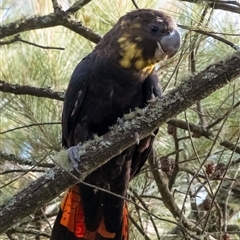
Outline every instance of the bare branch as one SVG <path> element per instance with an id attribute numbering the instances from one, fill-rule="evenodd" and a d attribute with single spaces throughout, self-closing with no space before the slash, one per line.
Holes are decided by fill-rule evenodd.
<path id="1" fill-rule="evenodd" d="M 52 2 L 53 8 L 55 13 L 59 11 L 61 11 L 61 6 L 59 5 L 57 0 L 52 0 Z"/>
<path id="2" fill-rule="evenodd" d="M 208 0 L 203 1 L 207 3 L 209 7 L 216 9 L 224 10 L 225 11 L 229 11 L 233 13 L 237 13 L 239 14 L 240 12 L 240 8 L 238 4 L 234 4 L 231 2 L 222 1 L 218 1 L 212 0 L 214 1 Z M 183 1 L 189 2 L 193 3 L 196 3 L 196 1 L 194 0 L 180 0 Z M 236 2 L 235 0 L 234 2 Z M 237 6 L 234 6 L 235 5 Z"/>
<path id="3" fill-rule="evenodd" d="M 0 41 L 0 45 L 10 44 L 18 41 L 21 42 L 34 46 L 44 49 L 48 49 L 61 50 L 65 50 L 65 48 L 59 47 L 54 47 L 44 46 L 34 43 L 27 41 L 21 38 L 19 34 L 15 35 L 17 36 L 13 36 L 15 37 L 9 40 L 4 41 Z"/>
<path id="4" fill-rule="evenodd" d="M 208 96 L 212 93 L 240 76 L 240 67 L 239 54 L 235 54 L 228 58 L 210 66 L 196 76 L 192 77 L 175 89 L 170 92 L 160 100 L 150 104 L 146 109 L 136 111 L 124 116 L 124 123 L 121 128 L 117 125 L 112 127 L 110 132 L 98 139 L 87 142 L 80 147 L 81 160 L 78 170 L 82 173 L 77 180 L 72 174 L 73 170 L 69 172 L 61 168 L 57 168 L 51 169 L 49 173 L 41 177 L 32 183 L 28 188 L 23 190 L 12 198 L 6 205 L 0 207 L 0 233 L 4 232 L 16 223 L 21 219 L 27 216 L 35 210 L 44 205 L 50 201 L 67 188 L 83 179 L 92 172 L 112 158 L 134 144 L 135 140 L 132 132 L 138 131 L 141 139 L 147 137 L 157 128 L 170 118 L 175 116 L 189 107 L 198 101 Z M 176 218 L 183 220 L 183 225 L 189 229 L 198 232 L 202 231 L 198 227 L 194 228 L 186 219 L 179 217 L 179 210 L 175 211 L 168 199 L 167 206 Z M 61 162 L 65 169 L 71 169 L 68 162 L 66 151 L 61 151 L 56 157 L 57 162 Z M 131 123 L 134 119 L 134 124 Z"/>
<path id="5" fill-rule="evenodd" d="M 240 6 L 235 4 L 237 6 L 233 6 L 233 5 L 230 1 L 229 3 L 225 1 L 226 2 L 219 1 L 215 2 L 217 1 L 207 1 L 210 8 L 211 7 L 215 9 L 221 9 L 219 10 L 229 11 L 233 13 L 237 13 L 240 14 Z"/>
<path id="6" fill-rule="evenodd" d="M 194 228 L 194 227 L 192 223 L 188 221 L 186 217 L 182 214 L 180 209 L 176 203 L 168 187 L 168 183 L 167 179 L 165 179 L 164 175 L 158 171 L 158 165 L 154 158 L 154 156 L 148 158 L 148 162 L 150 166 L 151 171 L 157 186 L 158 190 L 162 197 L 163 203 L 175 218 L 180 219 L 182 220 L 182 224 L 188 229 L 200 233 L 201 231 L 202 230 L 197 227 Z"/>
<path id="7" fill-rule="evenodd" d="M 8 83 L 2 80 L 0 80 L 0 91 L 4 92 L 11 93 L 18 95 L 29 95 L 38 97 L 42 97 L 47 98 L 59 100 L 63 101 L 65 93 L 64 92 L 60 92 L 54 91 L 50 89 L 38 87 L 33 87 L 25 85 L 13 84 Z"/>
<path id="8" fill-rule="evenodd" d="M 35 162 L 37 161 L 33 159 L 26 159 L 19 157 L 17 157 L 17 156 L 13 154 L 9 154 L 5 153 L 0 150 L 0 157 L 1 161 L 5 160 L 16 163 L 23 165 L 34 166 L 49 168 L 51 168 L 55 166 L 54 164 L 48 163 Z"/>
<path id="9" fill-rule="evenodd" d="M 187 29 L 187 30 L 196 32 L 213 38 L 219 41 L 224 43 L 229 46 L 235 50 L 237 50 L 237 52 L 240 48 L 239 46 L 224 38 L 216 35 L 214 32 L 210 31 L 206 31 L 202 29 L 198 28 L 195 28 L 179 24 L 178 23 L 178 27 L 182 28 L 183 29 Z M 238 33 L 237 36 L 238 38 Z"/>
<path id="10" fill-rule="evenodd" d="M 34 43 L 21 39 L 20 36 L 17 36 L 17 41 L 25 43 L 30 45 L 44 49 L 50 49 L 61 50 L 65 50 L 65 48 L 60 47 L 56 47 L 44 46 Z"/>
<path id="11" fill-rule="evenodd" d="M 197 135 L 202 136 L 203 136 L 208 139 L 214 139 L 215 137 L 212 132 L 208 129 L 201 126 L 196 125 L 192 123 L 188 123 L 182 120 L 176 119 L 170 119 L 167 123 L 176 127 L 186 130 L 190 129 L 189 130 Z M 240 147 L 236 146 L 235 144 L 230 142 L 226 140 L 221 140 L 220 143 L 220 145 L 230 150 L 234 150 L 235 152 L 240 154 Z"/>
<path id="12" fill-rule="evenodd" d="M 129 189 L 134 196 L 134 198 L 135 198 L 140 202 L 144 209 L 145 208 L 149 213 L 149 209 L 147 205 L 137 193 L 135 190 L 130 187 Z M 156 237 L 157 235 L 157 239 L 160 239 L 160 237 L 158 229 L 151 214 L 149 214 L 149 217 L 152 223 L 153 227 L 155 231 Z"/>
<path id="13" fill-rule="evenodd" d="M 131 222 L 141 234 L 143 236 L 144 240 L 151 240 L 147 235 L 145 231 L 141 228 L 131 215 L 132 214 L 129 214 L 129 218 Z"/>
<path id="14" fill-rule="evenodd" d="M 22 173 L 35 172 L 39 172 L 43 173 L 46 171 L 42 169 L 43 170 L 39 169 L 16 169 L 14 170 L 8 170 L 1 172 L 0 171 L 0 175 L 2 175 L 14 173 Z"/>
<path id="15" fill-rule="evenodd" d="M 81 8 L 90 2 L 92 0 L 80 0 L 76 1 L 67 11 L 66 9 L 66 13 L 72 13 L 76 12 Z"/>
<path id="16" fill-rule="evenodd" d="M 2 41 L 0 41 L 0 45 L 4 45 L 13 43 L 18 41 L 15 35 L 13 38 L 8 40 Z"/>
<path id="17" fill-rule="evenodd" d="M 140 9 L 139 8 L 135 0 L 131 0 L 136 9 Z"/>
<path id="18" fill-rule="evenodd" d="M 32 229 L 26 229 L 28 230 L 21 229 L 15 228 L 17 229 L 12 229 L 7 232 L 12 234 L 16 233 L 27 234 L 29 234 L 37 236 L 41 236 L 45 237 L 49 239 L 50 237 L 50 235 L 42 231 L 40 231 Z"/>
<path id="19" fill-rule="evenodd" d="M 6 134 L 6 133 L 21 129 L 26 128 L 37 126 L 48 125 L 56 125 L 56 124 L 58 125 L 59 124 L 60 126 L 61 122 L 47 122 L 45 123 L 36 123 L 27 125 L 21 126 L 6 130 L 7 131 L 0 132 L 0 134 Z"/>
<path id="20" fill-rule="evenodd" d="M 16 34 L 27 31 L 31 30 L 40 29 L 58 26 L 60 25 L 68 28 L 81 35 L 87 39 L 95 43 L 98 43 L 101 38 L 102 37 L 98 34 L 94 33 L 90 28 L 84 27 L 81 23 L 71 19 L 70 18 L 69 14 L 63 11 L 59 11 L 57 12 L 42 16 L 37 16 L 23 19 L 4 25 L 0 27 L 0 39 Z"/>
<path id="21" fill-rule="evenodd" d="M 209 129 L 221 122 L 226 116 L 227 118 L 227 116 L 230 112 L 231 111 L 237 107 L 240 106 L 240 101 L 239 101 L 233 105 L 231 109 L 226 112 L 223 116 L 217 119 L 206 127 L 206 129 Z"/>

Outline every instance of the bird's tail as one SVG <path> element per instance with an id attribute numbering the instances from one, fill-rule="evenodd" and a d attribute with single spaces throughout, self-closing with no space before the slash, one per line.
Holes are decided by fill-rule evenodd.
<path id="1" fill-rule="evenodd" d="M 128 240 L 128 211 L 126 202 L 125 201 L 123 212 L 123 219 L 121 227 L 117 233 L 111 233 L 107 231 L 105 226 L 103 218 L 97 230 L 93 232 L 88 231 L 84 222 L 84 215 L 80 197 L 79 192 L 79 186 L 75 185 L 77 186 L 72 187 L 66 191 L 65 195 L 61 203 L 61 208 L 59 212 L 55 221 L 50 240 L 108 240 Z"/>

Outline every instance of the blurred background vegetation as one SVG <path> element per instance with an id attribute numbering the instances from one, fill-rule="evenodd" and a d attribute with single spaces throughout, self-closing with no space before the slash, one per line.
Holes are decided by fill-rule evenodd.
<path id="1" fill-rule="evenodd" d="M 155 160 L 159 167 L 159 171 L 166 179 L 177 203 L 187 218 L 200 227 L 205 227 L 205 233 L 210 232 L 217 239 L 240 239 L 240 190 L 239 175 L 240 153 L 228 149 L 221 143 L 227 141 L 239 147 L 240 125 L 240 79 L 238 79 L 177 116 L 175 120 L 182 120 L 186 123 L 192 123 L 199 128 L 204 127 L 213 133 L 211 140 L 167 123 L 161 127 L 155 143 Z M 61 149 L 61 119 L 62 101 L 47 98 L 1 92 L 0 109 L 0 204 L 8 201 L 11 197 L 45 172 L 52 166 L 51 156 Z M 221 2 L 203 1 L 171 1 L 143 0 L 136 2 L 140 8 L 162 9 L 170 14 L 179 25 L 183 45 L 176 57 L 160 65 L 158 71 L 163 89 L 165 93 L 174 88 L 193 75 L 219 60 L 226 57 L 235 51 L 228 43 L 240 45 L 240 2 L 224 2 L 222 9 L 218 7 Z M 17 41 L 7 45 L 7 41 L 13 39 L 13 36 L 3 38 L 0 47 L 1 64 L 0 73 L 0 80 L 13 84 L 26 85 L 57 91 L 65 91 L 72 72 L 79 61 L 94 48 L 95 44 L 82 36 L 62 26 L 41 29 L 41 25 L 37 30 L 20 32 L 17 37 L 28 42 Z M 130 239 L 167 239 L 175 234 L 184 239 L 179 229 L 167 220 L 175 219 L 164 205 L 156 183 L 152 175 L 148 164 L 146 164 L 139 175 L 132 181 L 128 197 L 149 212 L 143 211 L 130 203 Z M 96 33 L 103 35 L 115 24 L 119 17 L 135 8 L 131 0 L 103 0 L 101 1 L 91 1 L 78 11 L 73 13 L 72 18 Z M 0 239 L 48 239 L 61 197 L 59 197 L 16 225 L 5 234 Z M 1 27 L 10 23 L 53 13 L 53 0 L 0 0 Z M 57 0 L 65 11 L 77 1 L 71 0 Z M 46 49 L 28 44 L 29 42 L 50 47 Z M 211 34 L 222 38 L 220 39 L 210 36 Z M 211 205 L 211 199 L 216 201 Z M 159 217 L 154 217 L 150 213 Z"/>

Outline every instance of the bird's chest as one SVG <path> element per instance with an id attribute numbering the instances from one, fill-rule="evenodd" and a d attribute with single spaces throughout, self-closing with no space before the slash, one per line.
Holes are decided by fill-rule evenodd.
<path id="1" fill-rule="evenodd" d="M 116 123 L 117 118 L 122 116 L 137 107 L 143 107 L 142 84 L 141 82 L 130 83 L 126 81 L 122 82 L 117 79 L 118 81 L 111 79 L 104 79 L 104 81 L 96 82 L 89 88 L 88 92 L 87 101 L 89 105 L 93 111 L 89 114 L 88 119 L 91 124 L 96 128 L 100 128 L 102 127 L 107 128 L 112 124 Z"/>

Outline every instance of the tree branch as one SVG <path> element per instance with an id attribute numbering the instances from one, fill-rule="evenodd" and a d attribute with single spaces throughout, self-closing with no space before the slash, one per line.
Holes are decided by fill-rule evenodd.
<path id="1" fill-rule="evenodd" d="M 54 12 L 57 12 L 61 10 L 61 6 L 59 5 L 57 0 L 52 0 L 52 4 L 53 6 Z"/>
<path id="2" fill-rule="evenodd" d="M 74 13 L 76 12 L 81 8 L 90 2 L 92 0 L 80 0 L 76 1 L 68 10 L 65 11 L 68 13 Z"/>
<path id="3" fill-rule="evenodd" d="M 218 9 L 226 11 L 229 11 L 233 13 L 237 13 L 240 14 L 240 8 L 239 6 L 235 6 L 231 3 L 229 2 L 228 4 L 225 0 L 225 2 L 221 1 L 206 1 L 210 7 L 214 9 Z"/>
<path id="4" fill-rule="evenodd" d="M 123 151 L 135 143 L 133 132 L 137 131 L 142 139 L 148 136 L 157 128 L 169 119 L 175 116 L 189 107 L 198 101 L 208 96 L 212 93 L 240 76 L 240 69 L 239 52 L 228 58 L 210 66 L 206 69 L 195 76 L 190 78 L 185 82 L 167 94 L 160 100 L 150 104 L 146 109 L 139 109 L 129 114 L 124 116 L 124 123 L 122 128 L 116 125 L 111 128 L 110 132 L 99 138 L 87 142 L 82 145 L 80 153 L 81 157 L 81 161 L 78 169 L 82 174 L 78 176 L 81 181 L 88 175 L 110 159 Z M 41 177 L 35 181 L 27 188 L 23 190 L 12 198 L 6 205 L 0 207 L 0 233 L 4 232 L 16 223 L 21 219 L 27 216 L 50 201 L 67 188 L 79 181 L 62 168 L 52 168 L 49 173 Z M 62 163 L 61 165 L 66 169 L 71 169 L 71 165 L 68 163 L 66 151 L 62 151 L 56 155 L 55 160 Z"/>
<path id="5" fill-rule="evenodd" d="M 201 34 L 207 36 L 211 37 L 219 41 L 224 43 L 229 46 L 235 50 L 237 50 L 237 52 L 240 48 L 239 46 L 228 40 L 222 37 L 216 35 L 216 33 L 209 31 L 204 30 L 198 27 L 198 28 L 191 27 L 179 24 L 178 23 L 178 27 L 182 28 L 183 29 L 187 29 L 187 30 L 196 32 Z M 237 36 L 239 39 L 238 33 Z"/>
<path id="6" fill-rule="evenodd" d="M 95 43 L 98 43 L 101 38 L 101 36 L 100 35 L 95 33 L 90 29 L 84 26 L 79 22 L 75 20 L 70 19 L 70 13 L 68 13 L 60 10 L 56 12 L 48 14 L 49 15 L 31 17 L 23 19 L 4 25 L 0 27 L 0 39 L 16 34 L 27 31 L 31 30 L 40 29 L 58 26 L 60 25 L 68 28 L 84 37 L 89 40 Z"/>
<path id="7" fill-rule="evenodd" d="M 33 87 L 25 85 L 14 84 L 8 83 L 2 80 L 0 80 L 0 91 L 5 92 L 12 93 L 18 95 L 30 95 L 38 97 L 42 97 L 47 98 L 59 100 L 63 101 L 65 93 L 63 92 L 54 91 L 50 89 L 39 87 Z"/>
<path id="8" fill-rule="evenodd" d="M 0 160 L 3 161 L 7 160 L 8 161 L 22 165 L 31 166 L 35 166 L 47 168 L 51 168 L 55 166 L 54 164 L 50 163 L 40 163 L 38 162 L 34 159 L 26 159 L 19 157 L 18 157 L 13 154 L 9 154 L 5 153 L 0 150 Z"/>
<path id="9" fill-rule="evenodd" d="M 237 5 L 235 6 L 231 3 L 226 2 L 222 1 L 208 0 L 203 1 L 207 3 L 209 7 L 216 9 L 224 10 L 225 11 L 229 11 L 234 13 L 238 13 L 239 15 L 240 11 L 240 7 Z M 180 0 L 183 1 L 189 2 L 193 3 L 196 3 L 196 1 L 194 0 Z"/>
<path id="10" fill-rule="evenodd" d="M 192 123 L 188 123 L 182 120 L 176 119 L 170 119 L 167 123 L 174 126 L 182 129 L 187 130 L 189 129 L 192 132 L 200 136 L 203 136 L 208 139 L 213 139 L 217 136 L 214 136 L 212 132 L 208 129 L 205 128 L 201 126 L 196 125 Z M 235 145 L 235 144 L 228 141 L 219 139 L 220 140 L 219 144 L 224 147 L 230 150 L 234 150 L 236 153 L 240 154 L 240 147 L 236 146 Z"/>

